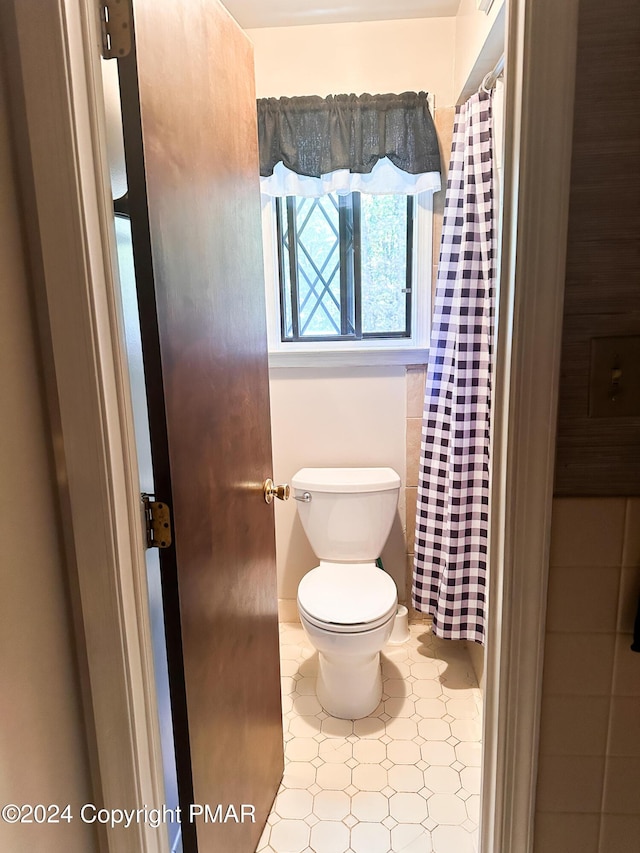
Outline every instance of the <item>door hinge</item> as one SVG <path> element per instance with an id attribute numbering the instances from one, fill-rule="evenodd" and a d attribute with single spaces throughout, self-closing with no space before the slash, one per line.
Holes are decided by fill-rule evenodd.
<path id="1" fill-rule="evenodd" d="M 105 59 L 120 58 L 129 54 L 131 50 L 131 27 L 130 8 L 128 0 L 99 0 L 98 5 L 102 36 L 102 55 Z"/>
<path id="2" fill-rule="evenodd" d="M 166 503 L 152 500 L 153 496 L 143 492 L 141 495 L 146 532 L 147 547 L 152 548 L 156 547 L 161 549 L 169 547 L 172 543 L 171 528 L 171 519 L 169 506 Z"/>

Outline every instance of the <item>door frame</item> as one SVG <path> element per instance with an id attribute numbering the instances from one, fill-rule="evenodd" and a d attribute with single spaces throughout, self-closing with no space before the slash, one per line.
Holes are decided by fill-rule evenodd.
<path id="1" fill-rule="evenodd" d="M 505 95 L 504 196 L 492 434 L 492 484 L 490 530 L 489 604 L 484 714 L 480 853 L 531 853 L 533 846 L 548 579 L 569 204 L 579 0 L 507 0 L 507 23 Z"/>
<path id="2" fill-rule="evenodd" d="M 133 427 L 119 297 L 99 58 L 100 31 L 95 0 L 11 0 L 7 45 L 11 66 L 13 115 L 21 170 L 23 210 L 36 296 L 62 509 L 65 546 L 74 601 L 74 616 L 95 797 L 115 806 L 162 802 L 162 776 Z M 528 853 L 532 850 L 562 317 L 570 171 L 578 0 L 508 0 L 504 207 L 493 434 L 491 543 L 482 788 L 481 849 L 485 853 Z M 127 831 L 105 829 L 100 848 L 111 853 L 167 853 L 165 836 L 140 824 Z"/>

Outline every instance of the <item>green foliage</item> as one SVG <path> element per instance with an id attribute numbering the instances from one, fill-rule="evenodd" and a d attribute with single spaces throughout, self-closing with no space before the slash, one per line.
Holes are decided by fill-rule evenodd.
<path id="1" fill-rule="evenodd" d="M 362 290 L 362 318 L 363 332 L 400 332 L 406 328 L 406 297 L 402 290 L 406 285 L 407 243 L 407 197 L 394 195 L 378 196 L 363 196 L 361 202 L 362 257 L 361 266 Z"/>

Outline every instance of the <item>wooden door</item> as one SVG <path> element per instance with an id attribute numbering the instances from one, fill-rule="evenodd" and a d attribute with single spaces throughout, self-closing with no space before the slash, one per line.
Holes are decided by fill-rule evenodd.
<path id="1" fill-rule="evenodd" d="M 133 0 L 134 51 L 119 62 L 133 245 L 141 322 L 156 492 L 172 506 L 174 545 L 162 554 L 163 590 L 185 852 L 254 853 L 283 770 L 273 507 L 263 502 L 262 483 L 272 472 L 253 60 L 251 43 L 217 0 Z M 257 822 L 187 822 L 189 802 L 216 807 L 255 805 Z"/>

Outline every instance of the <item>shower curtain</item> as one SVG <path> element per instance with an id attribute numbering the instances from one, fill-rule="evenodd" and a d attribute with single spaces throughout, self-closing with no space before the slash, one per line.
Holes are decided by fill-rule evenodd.
<path id="1" fill-rule="evenodd" d="M 457 109 L 446 195 L 425 394 L 416 522 L 413 594 L 414 608 L 433 615 L 433 631 L 438 637 L 484 642 L 489 491 L 489 434 L 496 215 L 493 151 L 492 94 L 482 90 Z"/>

